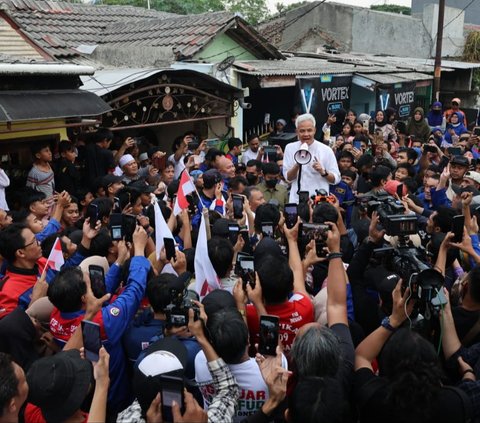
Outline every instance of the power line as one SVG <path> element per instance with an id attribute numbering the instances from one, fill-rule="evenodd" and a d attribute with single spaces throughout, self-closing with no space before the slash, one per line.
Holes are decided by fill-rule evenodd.
<path id="1" fill-rule="evenodd" d="M 475 0 L 471 0 L 458 14 L 456 17 L 451 20 L 446 24 L 443 26 L 443 30 L 444 29 L 459 17 L 469 6 L 473 4 Z"/>

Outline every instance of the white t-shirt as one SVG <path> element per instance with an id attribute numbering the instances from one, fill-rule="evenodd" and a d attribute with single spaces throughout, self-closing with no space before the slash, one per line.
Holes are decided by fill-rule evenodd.
<path id="1" fill-rule="evenodd" d="M 268 398 L 268 387 L 264 381 L 257 363 L 252 357 L 248 360 L 239 364 L 228 364 L 229 367 L 238 384 L 240 393 L 236 414 L 232 422 L 238 423 L 247 417 L 256 413 Z M 203 397 L 206 410 L 211 402 L 215 394 L 212 378 L 207 366 L 207 361 L 203 351 L 200 351 L 195 358 L 195 378 Z M 284 355 L 282 358 L 282 367 L 288 369 L 288 364 Z"/>
<path id="2" fill-rule="evenodd" d="M 242 163 L 243 163 L 246 165 L 248 161 L 252 160 L 256 160 L 258 155 L 258 151 L 256 152 L 254 152 L 249 148 L 242 153 L 241 162 Z"/>
<path id="3" fill-rule="evenodd" d="M 174 156 L 176 155 L 172 154 L 168 157 L 168 161 L 174 163 L 174 179 L 178 179 L 185 168 L 185 162 L 184 164 L 185 155 L 182 155 L 179 161 L 176 161 Z"/>
<path id="4" fill-rule="evenodd" d="M 322 166 L 329 174 L 333 174 L 335 178 L 333 185 L 340 183 L 340 173 L 336 159 L 332 149 L 318 141 L 316 139 L 308 148 L 312 158 L 310 162 L 302 167 L 300 191 L 309 191 L 310 196 L 314 195 L 316 189 L 323 189 L 329 193 L 329 184 L 328 180 L 320 175 L 320 173 L 313 168 L 315 161 L 320 162 Z M 301 141 L 296 141 L 286 145 L 283 161 L 283 174 L 286 180 L 288 171 L 296 164 L 294 156 L 301 146 Z M 297 181 L 298 173 L 297 177 L 291 181 L 291 187 L 289 199 L 289 203 L 298 203 L 298 194 L 297 196 L 298 185 Z"/>

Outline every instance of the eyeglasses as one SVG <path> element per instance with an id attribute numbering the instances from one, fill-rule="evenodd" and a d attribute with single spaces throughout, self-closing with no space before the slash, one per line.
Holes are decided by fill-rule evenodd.
<path id="1" fill-rule="evenodd" d="M 29 243 L 24 245 L 22 248 L 24 249 L 31 245 L 35 244 L 35 242 L 38 246 L 39 244 L 39 243 L 37 239 L 35 237 L 33 241 Z"/>

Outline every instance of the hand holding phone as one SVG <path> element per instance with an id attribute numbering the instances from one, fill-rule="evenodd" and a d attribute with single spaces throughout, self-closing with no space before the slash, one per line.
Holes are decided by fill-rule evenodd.
<path id="1" fill-rule="evenodd" d="M 233 194 L 232 197 L 233 209 L 233 213 L 234 219 L 241 219 L 243 216 L 244 201 L 244 197 L 237 195 Z"/>
<path id="2" fill-rule="evenodd" d="M 462 242 L 463 238 L 464 228 L 465 217 L 462 215 L 457 215 L 453 217 L 452 226 L 452 231 L 454 234 L 454 236 L 452 240 L 453 242 L 458 243 Z"/>
<path id="3" fill-rule="evenodd" d="M 276 348 L 278 344 L 279 338 L 279 319 L 277 316 L 263 315 L 260 318 L 260 332 L 259 353 L 263 355 L 276 355 Z"/>
<path id="4" fill-rule="evenodd" d="M 288 229 L 292 229 L 295 225 L 297 223 L 298 217 L 298 208 L 297 204 L 293 203 L 290 203 L 285 205 L 284 209 L 285 223 Z"/>
<path id="5" fill-rule="evenodd" d="M 176 259 L 175 242 L 173 238 L 163 238 L 164 242 L 164 243 L 166 258 L 169 262 L 172 258 Z"/>
<path id="6" fill-rule="evenodd" d="M 81 324 L 82 326 L 82 332 L 83 342 L 85 353 L 85 358 L 92 362 L 97 362 L 99 359 L 99 351 L 102 345 L 100 335 L 100 325 L 94 322 L 86 320 L 82 320 Z"/>
<path id="7" fill-rule="evenodd" d="M 97 298 L 102 298 L 106 293 L 105 277 L 104 270 L 102 266 L 94 265 L 89 265 L 88 269 L 91 286 L 93 294 Z"/>
<path id="8" fill-rule="evenodd" d="M 89 222 L 90 227 L 93 229 L 95 228 L 98 220 L 98 206 L 95 204 L 90 203 L 88 207 L 87 206 L 86 218 L 90 219 Z"/>

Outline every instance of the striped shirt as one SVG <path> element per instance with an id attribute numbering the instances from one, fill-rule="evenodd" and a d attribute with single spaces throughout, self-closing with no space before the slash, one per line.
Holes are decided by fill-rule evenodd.
<path id="1" fill-rule="evenodd" d="M 55 184 L 54 183 L 54 174 L 53 170 L 46 172 L 41 170 L 34 165 L 29 172 L 27 178 L 26 186 L 46 194 L 47 199 L 53 196 Z"/>

